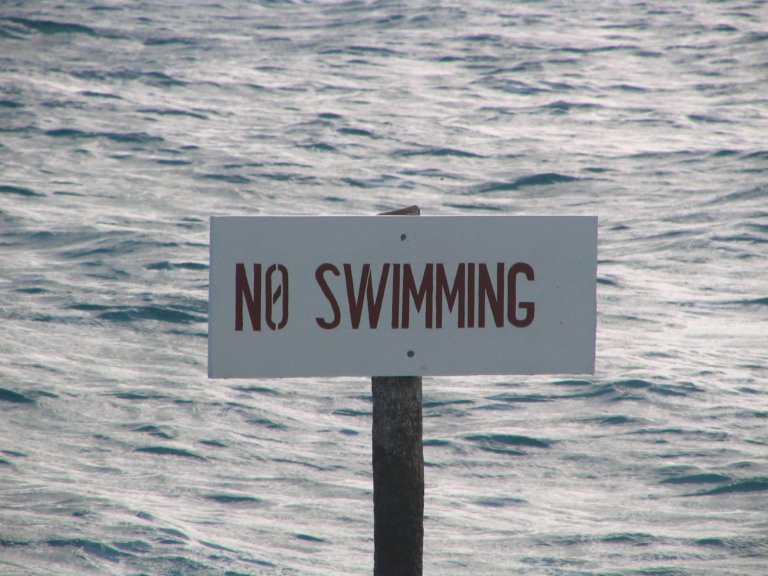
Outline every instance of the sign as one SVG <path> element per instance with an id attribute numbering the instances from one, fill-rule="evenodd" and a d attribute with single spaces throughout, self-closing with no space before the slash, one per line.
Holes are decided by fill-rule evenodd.
<path id="1" fill-rule="evenodd" d="M 298 377 L 305 376 L 369 376 L 570 373 L 593 373 L 595 356 L 597 217 L 419 216 L 268 217 L 212 217 L 211 226 L 209 333 L 209 377 L 216 378 Z"/>

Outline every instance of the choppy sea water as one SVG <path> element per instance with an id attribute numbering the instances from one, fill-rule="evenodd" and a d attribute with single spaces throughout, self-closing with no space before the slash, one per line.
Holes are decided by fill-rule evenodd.
<path id="1" fill-rule="evenodd" d="M 424 378 L 426 478 L 425 575 L 765 575 L 768 564 L 768 5 L 758 0 L 663 2 L 490 1 L 326 1 L 139 2 L 82 0 L 67 3 L 7 1 L 0 5 L 0 575 L 326 575 L 371 573 L 373 552 L 370 381 L 355 379 L 213 381 L 206 378 L 209 216 L 228 214 L 371 214 L 417 203 L 425 214 L 586 214 L 599 216 L 597 369 L 594 376 Z"/>

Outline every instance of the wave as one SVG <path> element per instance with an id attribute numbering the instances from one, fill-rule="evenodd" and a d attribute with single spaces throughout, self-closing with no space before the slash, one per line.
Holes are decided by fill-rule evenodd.
<path id="1" fill-rule="evenodd" d="M 27 197 L 41 197 L 46 195 L 44 194 L 25 187 L 10 185 L 0 185 L 0 194 L 9 194 Z"/>
<path id="2" fill-rule="evenodd" d="M 26 404 L 35 403 L 34 399 L 27 396 L 18 392 L 8 389 L 4 388 L 0 388 L 0 402 L 6 402 L 20 404 Z"/>
<path id="3" fill-rule="evenodd" d="M 92 556 L 115 563 L 119 562 L 122 558 L 133 556 L 127 552 L 122 551 L 114 547 L 98 541 L 81 538 L 57 538 L 44 541 L 44 544 L 52 547 L 61 548 L 71 548 L 86 554 Z"/>
<path id="4" fill-rule="evenodd" d="M 161 108 L 141 108 L 136 111 L 143 113 L 153 114 L 161 116 L 181 116 L 207 120 L 209 117 L 200 113 L 170 108 L 165 109 Z"/>
<path id="5" fill-rule="evenodd" d="M 131 431 L 144 433 L 167 440 L 172 440 L 176 436 L 170 433 L 166 432 L 159 427 L 154 425 L 143 425 L 145 426 L 136 427 L 131 429 Z"/>
<path id="6" fill-rule="evenodd" d="M 750 478 L 738 480 L 715 488 L 686 495 L 687 496 L 703 496 L 724 495 L 745 494 L 768 491 L 768 478 L 762 477 Z"/>
<path id="7" fill-rule="evenodd" d="M 741 190 L 723 195 L 713 199 L 710 203 L 715 205 L 728 204 L 735 202 L 751 201 L 756 200 L 764 200 L 768 195 L 768 186 L 764 185 L 759 185 L 745 190 Z"/>
<path id="8" fill-rule="evenodd" d="M 192 37 L 181 37 L 171 36 L 169 37 L 155 37 L 147 39 L 143 42 L 145 46 L 167 46 L 171 45 L 192 46 L 198 45 L 201 41 L 199 39 Z"/>
<path id="9" fill-rule="evenodd" d="M 758 298 L 732 301 L 729 303 L 736 304 L 740 304 L 746 306 L 768 306 L 768 297 L 760 297 Z"/>
<path id="10" fill-rule="evenodd" d="M 443 205 L 447 207 L 463 211 L 477 211 L 500 212 L 504 211 L 504 207 L 485 203 L 461 203 L 445 202 Z"/>
<path id="11" fill-rule="evenodd" d="M 209 265 L 204 263 L 196 262 L 178 262 L 161 261 L 148 264 L 144 267 L 149 270 L 186 270 L 203 271 L 209 269 Z"/>
<path id="12" fill-rule="evenodd" d="M 357 136 L 370 138 L 374 139 L 379 138 L 376 134 L 367 130 L 362 129 L 350 128 L 340 128 L 336 130 L 340 134 L 346 136 Z"/>
<path id="13" fill-rule="evenodd" d="M 156 393 L 123 392 L 108 393 L 108 396 L 124 400 L 138 401 L 153 400 L 167 400 L 170 398 L 164 394 Z"/>
<path id="14" fill-rule="evenodd" d="M 135 449 L 136 452 L 147 453 L 155 455 L 168 456 L 175 456 L 204 461 L 208 461 L 205 457 L 186 449 L 163 446 L 146 446 L 144 447 L 140 447 Z"/>
<path id="15" fill-rule="evenodd" d="M 579 179 L 575 177 L 557 173 L 553 173 L 547 172 L 521 177 L 510 182 L 492 182 L 480 185 L 470 192 L 470 194 L 483 194 L 499 192 L 515 191 L 527 187 L 546 186 L 577 181 Z"/>
<path id="16" fill-rule="evenodd" d="M 208 322 L 206 316 L 190 311 L 189 307 L 167 306 L 152 305 L 140 306 L 111 306 L 89 305 L 74 305 L 70 307 L 78 310 L 99 311 L 97 318 L 104 320 L 115 322 L 156 321 L 177 324 L 187 324 Z"/>
<path id="17" fill-rule="evenodd" d="M 187 86 L 188 82 L 177 79 L 163 72 L 138 70 L 122 68 L 114 70 L 79 70 L 71 71 L 70 74 L 75 77 L 84 80 L 105 82 L 114 81 L 120 82 L 127 81 L 140 81 L 150 86 L 163 87 L 180 87 Z"/>
<path id="18" fill-rule="evenodd" d="M 553 441 L 520 435 L 506 434 L 477 434 L 465 436 L 464 439 L 473 443 L 483 450 L 490 452 L 511 455 L 525 455 L 528 453 L 518 448 L 548 448 L 552 446 Z"/>
<path id="19" fill-rule="evenodd" d="M 582 421 L 596 423 L 600 425 L 613 426 L 617 426 L 635 424 L 642 422 L 642 420 L 638 418 L 624 415 L 607 415 L 603 416 L 585 419 Z"/>
<path id="20" fill-rule="evenodd" d="M 22 18 L 18 17 L 8 18 L 8 20 L 31 30 L 44 34 L 83 34 L 91 36 L 96 36 L 101 35 L 95 30 L 87 26 L 81 24 L 48 20 Z"/>
<path id="21" fill-rule="evenodd" d="M 232 184 L 246 184 L 252 181 L 247 177 L 235 174 L 225 174 L 211 173 L 202 175 L 202 178 L 212 180 L 224 182 Z"/>
<path id="22" fill-rule="evenodd" d="M 227 494 L 218 493 L 214 494 L 209 494 L 204 496 L 205 499 L 224 504 L 248 504 L 252 505 L 263 504 L 263 500 L 254 496 L 237 494 Z"/>
<path id="23" fill-rule="evenodd" d="M 94 132 L 68 128 L 45 130 L 45 135 L 55 138 L 86 139 L 102 138 L 116 142 L 122 143 L 141 144 L 155 142 L 161 142 L 164 140 L 162 137 L 150 135 L 145 132 Z"/>
<path id="24" fill-rule="evenodd" d="M 397 157 L 407 157 L 430 156 L 439 157 L 479 158 L 483 157 L 478 154 L 458 149 L 443 147 L 421 147 L 421 148 L 401 150 L 393 152 L 393 155 Z"/>
<path id="25" fill-rule="evenodd" d="M 101 98 L 117 100 L 122 100 L 124 99 L 120 96 L 112 93 L 89 90 L 84 90 L 79 93 L 80 95 L 91 98 Z"/>
<path id="26" fill-rule="evenodd" d="M 730 477 L 722 474 L 712 473 L 700 473 L 698 474 L 694 474 L 670 477 L 660 481 L 661 484 L 703 484 L 729 482 L 732 479 Z"/>

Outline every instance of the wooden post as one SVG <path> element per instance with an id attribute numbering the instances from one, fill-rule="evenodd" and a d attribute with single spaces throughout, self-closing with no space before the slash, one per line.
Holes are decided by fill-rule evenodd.
<path id="1" fill-rule="evenodd" d="M 374 497 L 374 576 L 421 576 L 423 561 L 424 472 L 422 430 L 422 380 L 420 376 L 378 377 L 372 378 L 373 412 L 372 447 Z M 418 215 L 420 211 L 417 205 L 385 214 L 388 215 Z"/>
<path id="2" fill-rule="evenodd" d="M 424 478 L 422 431 L 422 377 L 405 376 L 401 377 L 372 377 L 373 403 L 373 442 L 374 524 L 374 576 L 422 576 L 423 538 Z"/>

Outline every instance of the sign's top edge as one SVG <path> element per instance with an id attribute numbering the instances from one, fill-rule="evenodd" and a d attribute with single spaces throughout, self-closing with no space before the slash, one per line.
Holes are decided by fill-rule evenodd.
<path id="1" fill-rule="evenodd" d="M 435 214 L 430 215 L 421 215 L 417 218 L 422 219 L 574 219 L 597 220 L 598 215 L 549 215 L 545 214 L 527 215 L 463 215 L 449 214 L 445 215 Z M 380 215 L 323 214 L 316 215 L 288 214 L 256 214 L 254 215 L 211 215 L 210 219 L 264 219 L 268 218 L 281 219 L 285 218 L 298 219 L 363 219 L 374 218 L 381 220 Z M 387 215 L 387 220 L 390 221 L 394 218 L 407 218 L 408 221 L 414 221 L 413 215 Z"/>

